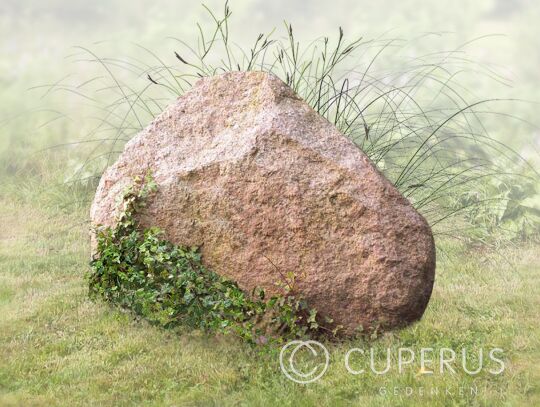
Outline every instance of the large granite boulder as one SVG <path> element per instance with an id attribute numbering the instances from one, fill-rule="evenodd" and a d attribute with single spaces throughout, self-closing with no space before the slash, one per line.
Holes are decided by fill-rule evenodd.
<path id="1" fill-rule="evenodd" d="M 435 252 L 431 230 L 425 220 L 382 174 L 376 169 L 363 152 L 326 120 L 321 117 L 276 76 L 260 72 L 236 72 L 202 79 L 126 145 L 124 152 L 102 177 L 91 210 L 92 224 L 109 226 L 114 223 L 118 197 L 133 180 L 151 170 L 159 189 L 140 218 L 143 225 L 161 227 L 169 240 L 181 245 L 200 246 L 205 264 L 213 270 L 236 281 L 246 292 L 260 286 L 270 293 L 280 292 L 284 277 L 292 272 L 295 276 L 295 288 L 320 315 L 330 317 L 350 334 L 358 327 L 369 328 L 375 325 L 390 328 L 404 325 L 421 318 L 430 297 L 434 280 Z"/>

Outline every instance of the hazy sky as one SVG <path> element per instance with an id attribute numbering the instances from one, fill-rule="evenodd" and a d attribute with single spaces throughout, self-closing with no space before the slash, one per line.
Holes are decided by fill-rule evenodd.
<path id="1" fill-rule="evenodd" d="M 406 52 L 412 57 L 429 53 L 453 50 L 470 40 L 483 37 L 464 48 L 468 58 L 485 66 L 504 76 L 507 86 L 497 83 L 486 85 L 477 82 L 473 74 L 466 78 L 468 86 L 475 89 L 483 97 L 517 97 L 529 100 L 540 100 L 539 84 L 540 80 L 540 31 L 537 27 L 540 20 L 540 0 L 449 0 L 444 2 L 429 0 L 333 0 L 329 1 L 281 0 L 233 0 L 229 2 L 232 11 L 231 30 L 234 40 L 244 45 L 252 44 L 258 33 L 270 31 L 277 26 L 276 36 L 283 36 L 283 19 L 292 22 L 298 39 L 306 42 L 324 35 L 336 35 L 341 25 L 347 35 L 367 38 L 399 38 L 410 41 Z M 137 51 L 133 51 L 132 42 L 149 47 L 168 62 L 175 63 L 174 57 L 175 43 L 166 37 L 178 37 L 191 41 L 197 33 L 196 22 L 211 23 L 210 17 L 198 1 L 158 0 L 153 1 L 113 0 L 0 0 L 0 96 L 8 94 L 13 103 L 3 103 L 11 110 L 26 102 L 27 94 L 21 92 L 34 85 L 53 82 L 69 74 L 85 78 L 84 66 L 73 66 L 68 56 L 74 53 L 73 45 L 82 45 L 110 56 L 121 57 L 126 55 L 137 56 Z M 515 106 L 520 116 L 536 117 L 536 106 Z M 206 4 L 220 15 L 224 2 L 218 0 L 206 0 Z"/>
<path id="2" fill-rule="evenodd" d="M 410 40 L 427 32 L 442 34 L 432 40 L 433 47 L 440 51 L 450 49 L 476 37 L 494 34 L 501 34 L 481 41 L 467 47 L 477 61 L 497 65 L 522 81 L 540 80 L 538 65 L 540 61 L 540 37 L 537 26 L 540 19 L 540 2 L 533 0 L 452 0 L 443 2 L 427 0 L 334 0 L 330 1 L 278 0 L 231 0 L 230 5 L 233 12 L 231 29 L 237 41 L 250 43 L 259 32 L 266 32 L 275 27 L 281 28 L 283 20 L 293 22 L 298 38 L 309 41 L 318 36 L 335 33 L 340 25 L 351 35 L 361 35 L 367 38 L 375 38 L 382 34 Z M 2 77 L 20 75 L 29 68 L 25 66 L 31 60 L 46 55 L 54 66 L 54 58 L 59 59 L 69 54 L 71 45 L 89 45 L 101 41 L 111 41 L 116 44 L 135 42 L 158 48 L 167 46 L 166 37 L 173 36 L 191 39 L 196 33 L 196 21 L 210 21 L 207 13 L 198 1 L 159 0 L 155 1 L 99 0 L 1 0 L 0 5 L 0 49 L 4 57 L 0 63 Z M 209 0 L 205 3 L 218 14 L 223 7 L 223 0 Z"/>

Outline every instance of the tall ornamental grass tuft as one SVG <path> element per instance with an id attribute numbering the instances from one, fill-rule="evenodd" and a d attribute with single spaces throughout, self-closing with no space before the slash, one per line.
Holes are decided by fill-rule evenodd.
<path id="1" fill-rule="evenodd" d="M 196 24 L 198 39 L 194 44 L 173 37 L 174 47 L 168 55 L 157 55 L 153 50 L 137 45 L 139 58 L 102 57 L 89 48 L 79 47 L 76 57 L 85 64 L 97 64 L 103 73 L 73 86 L 60 82 L 47 87 L 47 92 L 60 90 L 75 93 L 95 107 L 94 126 L 79 143 L 87 153 L 68 183 L 96 180 L 122 149 L 122 145 L 142 129 L 172 101 L 191 87 L 198 78 L 236 70 L 245 71 L 255 70 L 273 73 L 289 85 L 315 110 L 354 142 L 427 219 L 436 234 L 490 243 L 537 236 L 540 228 L 540 196 L 536 192 L 538 172 L 516 152 L 490 135 L 485 122 L 494 115 L 509 115 L 492 111 L 490 107 L 504 99 L 477 100 L 457 79 L 462 73 L 472 70 L 496 80 L 503 80 L 490 70 L 477 65 L 467 59 L 462 48 L 411 58 L 401 55 L 409 43 L 400 39 L 349 39 L 340 27 L 335 36 L 319 38 L 306 45 L 300 43 L 291 24 L 285 22 L 281 38 L 274 32 L 258 35 L 247 48 L 234 42 L 230 35 L 231 11 L 227 3 L 219 14 L 206 7 L 210 21 L 208 25 Z"/>

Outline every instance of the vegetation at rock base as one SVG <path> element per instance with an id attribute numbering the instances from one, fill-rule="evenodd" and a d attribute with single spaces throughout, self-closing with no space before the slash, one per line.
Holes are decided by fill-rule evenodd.
<path id="1" fill-rule="evenodd" d="M 197 249 L 178 246 L 164 239 L 162 231 L 154 227 L 141 230 L 135 216 L 145 205 L 145 201 L 157 188 L 150 174 L 142 178 L 137 178 L 124 194 L 121 201 L 121 209 L 115 226 L 111 228 L 101 227 L 96 232 L 97 248 L 88 278 L 91 297 L 104 299 L 124 309 L 129 310 L 153 323 L 168 328 L 180 326 L 185 328 L 200 329 L 209 332 L 231 333 L 237 335 L 251 343 L 263 344 L 320 333 L 323 328 L 317 321 L 317 311 L 308 308 L 306 303 L 294 293 L 294 287 L 282 281 L 283 294 L 266 299 L 264 290 L 260 289 L 248 295 L 239 288 L 237 284 L 207 269 L 201 262 L 201 256 Z M 337 333 L 338 327 L 332 333 Z"/>

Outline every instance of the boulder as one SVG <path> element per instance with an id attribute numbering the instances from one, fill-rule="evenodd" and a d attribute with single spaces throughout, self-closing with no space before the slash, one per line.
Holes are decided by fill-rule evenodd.
<path id="1" fill-rule="evenodd" d="M 127 143 L 121 156 L 102 176 L 91 210 L 91 220 L 94 225 L 113 226 L 118 198 L 134 179 L 150 170 L 158 186 L 158 192 L 151 197 L 140 219 L 143 226 L 157 226 L 165 231 L 166 238 L 177 244 L 200 247 L 204 262 L 211 270 L 236 281 L 246 292 L 261 286 L 269 294 L 281 292 L 283 284 L 292 284 L 288 276 L 294 274 L 294 291 L 304 297 L 310 307 L 344 327 L 344 333 L 351 334 L 359 327 L 398 327 L 419 319 L 425 310 L 432 291 L 435 267 L 435 251 L 433 237 L 428 223 L 375 167 L 361 150 L 314 110 L 277 77 L 263 72 L 232 72 L 217 76 L 200 79 L 193 88 L 171 105 L 144 130 Z"/>

